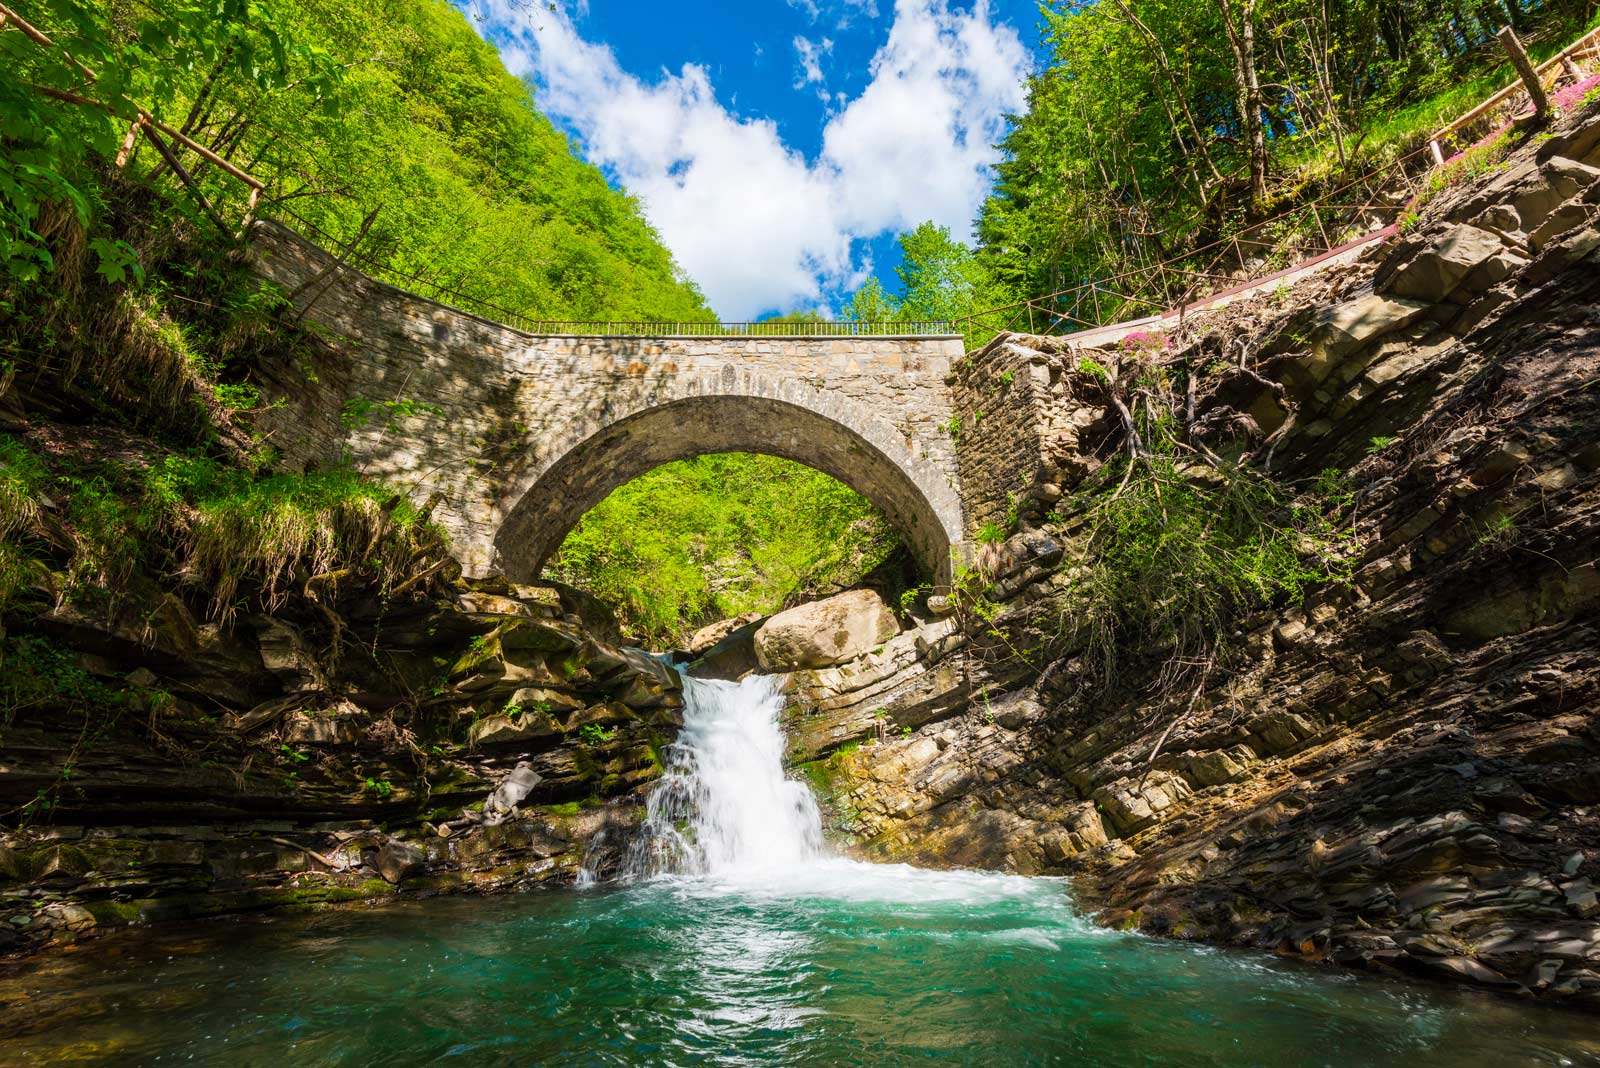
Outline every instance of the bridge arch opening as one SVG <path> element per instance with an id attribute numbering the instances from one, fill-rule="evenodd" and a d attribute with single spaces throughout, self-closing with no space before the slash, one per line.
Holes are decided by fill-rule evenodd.
<path id="1" fill-rule="evenodd" d="M 858 420 L 855 426 L 800 404 L 774 398 L 741 394 L 693 396 L 668 401 L 605 423 L 557 456 L 533 461 L 494 538 L 494 563 L 512 580 L 535 579 L 579 519 L 619 487 L 664 464 L 706 454 L 741 452 L 773 455 L 814 468 L 848 486 L 882 511 L 922 569 L 937 583 L 949 580 L 952 547 L 961 538 L 961 512 L 955 492 L 938 470 L 907 449 L 897 449 L 887 418 Z"/>

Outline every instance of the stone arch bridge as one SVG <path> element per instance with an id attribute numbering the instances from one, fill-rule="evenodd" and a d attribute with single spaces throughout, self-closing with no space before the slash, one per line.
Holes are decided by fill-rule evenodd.
<path id="1" fill-rule="evenodd" d="M 367 278 L 285 227 L 258 222 L 251 241 L 256 270 L 288 292 L 305 322 L 332 343 L 312 356 L 262 369 L 269 398 L 282 401 L 259 421 L 269 440 L 291 462 L 326 465 L 348 459 L 363 471 L 405 488 L 418 503 L 430 499 L 469 575 L 498 570 L 516 581 L 533 578 L 579 518 L 615 488 L 663 463 L 710 452 L 762 452 L 797 461 L 838 478 L 884 510 L 928 573 L 943 580 L 965 534 L 949 380 L 964 347 L 956 336 L 769 337 L 765 336 L 633 337 L 529 334 Z"/>

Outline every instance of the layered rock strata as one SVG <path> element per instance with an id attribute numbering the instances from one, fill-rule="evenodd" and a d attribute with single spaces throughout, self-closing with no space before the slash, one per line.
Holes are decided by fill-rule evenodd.
<path id="1" fill-rule="evenodd" d="M 1157 699 L 1158 650 L 1111 688 L 1099 681 L 1069 637 L 1081 531 L 1072 518 L 1071 491 L 1109 458 L 1096 448 L 1116 421 L 1084 369 L 1129 356 L 1039 337 L 1002 336 L 957 372 L 966 411 L 1021 392 L 991 441 L 965 420 L 964 458 L 1032 443 L 1012 500 L 1024 531 L 979 562 L 989 607 L 916 629 L 849 663 L 789 676 L 792 758 L 828 798 L 835 832 L 865 857 L 1074 875 L 1075 892 L 1107 922 L 1167 935 L 1242 944 L 1358 967 L 1396 969 L 1600 1008 L 1600 391 L 1600 119 L 1593 104 L 1541 138 L 1527 139 L 1498 170 L 1432 198 L 1415 226 L 1355 264 L 1190 322 L 1179 335 L 1149 341 L 1152 361 L 1209 370 L 1193 425 L 1258 456 L 1289 484 L 1336 468 L 1353 496 L 1358 552 L 1349 582 L 1324 585 L 1303 602 L 1239 621 L 1228 642 L 1242 668 L 1210 683 L 1191 700 Z"/>
<path id="2" fill-rule="evenodd" d="M 10 711 L 0 761 L 0 807 L 14 811 L 44 797 L 20 828 L 0 834 L 0 951 L 57 943 L 130 923 L 416 894 L 499 891 L 573 880 L 584 863 L 605 875 L 638 815 L 640 793 L 661 771 L 660 751 L 681 724 L 681 681 L 673 668 L 593 636 L 615 627 L 583 596 L 556 587 L 487 581 L 461 585 L 453 598 L 421 600 L 356 617 L 337 657 L 310 629 L 277 617 L 252 617 L 231 630 L 199 623 L 176 596 L 104 616 L 60 608 L 39 624 L 109 682 L 132 682 L 149 698 L 113 719 L 97 708 L 75 718 L 50 709 Z"/>

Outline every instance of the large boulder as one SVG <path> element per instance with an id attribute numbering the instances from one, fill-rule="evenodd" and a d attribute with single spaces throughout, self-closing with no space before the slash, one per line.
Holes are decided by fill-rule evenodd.
<path id="1" fill-rule="evenodd" d="M 687 673 L 697 678 L 736 681 L 746 674 L 758 670 L 761 666 L 756 654 L 754 638 L 766 620 L 758 617 L 729 632 L 713 645 L 703 651 L 687 668 Z"/>
<path id="2" fill-rule="evenodd" d="M 881 645 L 900 631 L 895 615 L 879 594 L 870 590 L 855 590 L 781 612 L 767 620 L 755 633 L 754 642 L 758 663 L 767 672 L 782 672 L 828 666 L 852 659 Z"/>
<path id="3" fill-rule="evenodd" d="M 388 838 L 377 852 L 374 863 L 383 879 L 392 884 L 397 884 L 406 878 L 424 870 L 427 862 L 426 852 L 417 845 L 394 838 Z"/>
<path id="4" fill-rule="evenodd" d="M 689 640 L 686 651 L 693 657 L 698 657 L 736 631 L 761 619 L 760 613 L 748 612 L 712 623 L 697 630 Z"/>

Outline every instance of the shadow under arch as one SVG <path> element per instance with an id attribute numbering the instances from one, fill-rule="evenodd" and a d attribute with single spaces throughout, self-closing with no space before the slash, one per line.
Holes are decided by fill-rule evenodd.
<path id="1" fill-rule="evenodd" d="M 949 581 L 952 547 L 961 541 L 962 523 L 959 497 L 939 470 L 907 449 L 896 458 L 845 423 L 793 402 L 745 394 L 710 394 L 670 400 L 606 423 L 537 471 L 513 501 L 494 538 L 495 566 L 513 581 L 533 580 L 579 519 L 615 489 L 663 464 L 711 453 L 742 452 L 770 454 L 814 468 L 849 486 L 883 511 L 923 569 L 938 583 Z M 890 436 L 882 424 L 863 428 L 881 440 Z"/>

